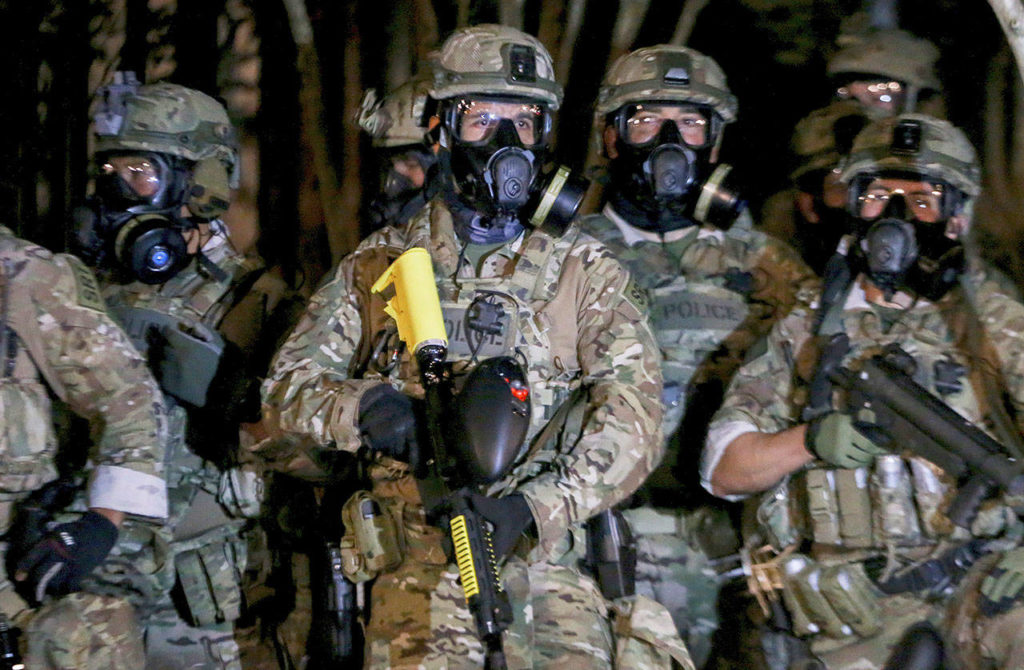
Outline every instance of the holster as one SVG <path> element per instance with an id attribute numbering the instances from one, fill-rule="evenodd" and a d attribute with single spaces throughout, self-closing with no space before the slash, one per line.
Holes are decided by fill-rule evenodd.
<path id="1" fill-rule="evenodd" d="M 636 543 L 628 523 L 620 511 L 612 509 L 601 512 L 586 522 L 586 551 L 585 566 L 595 578 L 604 597 L 609 600 L 635 595 L 635 586 L 637 555 Z"/>

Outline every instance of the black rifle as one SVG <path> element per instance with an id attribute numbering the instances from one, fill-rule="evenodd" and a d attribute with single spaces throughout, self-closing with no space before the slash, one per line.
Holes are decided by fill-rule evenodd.
<path id="1" fill-rule="evenodd" d="M 497 481 L 511 466 L 526 437 L 530 421 L 529 393 L 523 369 L 514 358 L 502 357 L 484 360 L 466 377 L 457 403 L 453 403 L 452 371 L 446 363 L 448 342 L 428 251 L 414 247 L 401 255 L 376 282 L 370 292 L 381 293 L 393 285 L 394 296 L 384 310 L 396 320 L 399 336 L 411 349 L 417 361 L 424 393 L 426 443 L 412 468 L 428 520 L 441 529 L 450 541 L 449 553 L 457 565 L 466 601 L 484 648 L 484 667 L 496 670 L 506 667 L 501 635 L 512 622 L 511 604 L 500 582 L 490 526 L 471 505 L 464 491 Z"/>
<path id="2" fill-rule="evenodd" d="M 955 525 L 969 529 L 981 503 L 997 487 L 1015 495 L 1024 494 L 1024 465 L 1007 456 L 1007 450 L 980 429 L 966 420 L 912 379 L 916 365 L 913 358 L 896 346 L 890 346 L 882 353 L 867 360 L 858 373 L 839 365 L 849 350 L 849 339 L 843 332 L 833 336 L 824 349 L 818 369 L 811 384 L 810 412 L 805 412 L 804 419 L 830 409 L 831 392 L 835 386 L 846 391 L 846 406 L 843 411 L 853 416 L 871 416 L 870 422 L 880 427 L 891 439 L 886 447 L 909 450 L 943 469 L 948 474 L 963 482 L 946 515 Z"/>
<path id="3" fill-rule="evenodd" d="M 469 610 L 473 616 L 479 636 L 485 647 L 485 668 L 498 670 L 506 668 L 501 636 L 512 622 L 511 606 L 507 595 L 501 586 L 489 527 L 463 496 L 451 495 L 467 483 L 445 431 L 453 417 L 450 372 L 445 363 L 447 353 L 445 345 L 431 343 L 421 346 L 416 353 L 425 393 L 426 431 L 429 437 L 429 445 L 415 473 L 419 492 L 429 520 L 448 534 Z"/>

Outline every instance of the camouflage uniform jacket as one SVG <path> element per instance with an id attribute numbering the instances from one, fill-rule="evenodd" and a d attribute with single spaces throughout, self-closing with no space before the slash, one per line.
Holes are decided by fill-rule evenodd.
<path id="1" fill-rule="evenodd" d="M 861 361 L 896 343 L 916 361 L 915 381 L 977 426 L 985 428 L 989 394 L 984 392 L 979 373 L 994 374 L 1018 411 L 1024 401 L 1024 359 L 1021 355 L 1021 334 L 1024 330 L 1024 307 L 986 273 L 976 272 L 964 280 L 964 288 L 954 289 L 935 305 L 897 293 L 894 299 L 903 307 L 882 307 L 866 301 L 860 278 L 852 287 L 840 314 L 841 329 L 849 336 L 851 348 L 843 363 L 855 371 Z M 809 481 L 826 481 L 842 489 L 841 479 L 865 481 L 871 476 L 870 468 L 844 471 L 816 462 L 786 478 L 763 498 L 758 516 L 768 540 L 779 549 L 803 539 L 813 540 L 817 547 L 831 546 L 838 560 L 856 560 L 885 548 L 920 555 L 920 546 L 932 546 L 955 531 L 943 512 L 957 484 L 938 468 L 917 456 L 903 453 L 904 467 L 912 484 L 917 522 L 909 524 L 903 535 L 880 529 L 877 514 L 873 530 L 870 516 L 866 516 L 868 526 L 855 533 L 845 526 L 844 512 L 840 508 L 838 527 L 810 503 L 787 505 L 792 495 L 799 499 L 814 487 Z M 810 304 L 796 309 L 774 327 L 762 352 L 742 366 L 732 382 L 723 405 L 713 419 L 703 457 L 702 476 L 706 488 L 726 446 L 740 434 L 752 431 L 774 433 L 801 423 L 800 410 L 807 403 L 808 383 L 817 365 L 820 342 L 812 331 L 815 308 Z M 996 499 L 983 506 L 970 531 L 976 538 L 1002 535 L 1015 517 Z M 873 478 L 867 488 L 873 497 L 880 495 Z M 959 374 L 950 384 L 948 370 L 959 370 Z M 813 474 L 817 471 L 833 472 L 824 479 Z M 872 497 L 871 510 L 882 503 Z M 976 328 L 974 314 L 984 327 Z M 975 294 L 968 302 L 965 292 Z"/>
<path id="2" fill-rule="evenodd" d="M 789 247 L 773 238 L 744 226 L 723 231 L 706 227 L 693 227 L 678 231 L 675 239 L 663 239 L 632 227 L 609 204 L 601 214 L 585 217 L 580 226 L 607 246 L 630 271 L 636 283 L 647 292 L 650 319 L 663 359 L 665 413 L 662 426 L 664 438 L 669 441 L 679 427 L 690 394 L 698 386 L 714 379 L 726 384 L 740 364 L 747 349 L 770 330 L 772 324 L 794 308 L 799 288 L 813 285 L 814 276 Z"/>
<path id="3" fill-rule="evenodd" d="M 636 489 L 661 458 L 660 406 L 650 400 L 661 393 L 661 377 L 654 340 L 635 301 L 642 296 L 605 247 L 572 227 L 558 239 L 536 230 L 503 246 L 484 259 L 480 274 L 462 261 L 449 211 L 436 198 L 402 229 L 388 228 L 373 234 L 342 262 L 330 280 L 311 298 L 307 312 L 275 358 L 264 392 L 264 413 L 286 433 L 308 435 L 319 445 L 354 452 L 361 446 L 356 414 L 363 392 L 385 380 L 415 396 L 419 391 L 417 374 L 407 353 L 387 377 L 372 367 L 363 373 L 377 334 L 389 326 L 380 296 L 370 296 L 369 287 L 400 252 L 419 245 L 430 252 L 449 332 L 449 360 L 456 360 L 455 369 L 467 368 L 468 350 L 460 347 L 459 314 L 477 294 L 494 295 L 504 303 L 508 317 L 502 342 L 489 341 L 478 353 L 482 356 L 519 353 L 525 359 L 534 409 L 529 436 L 535 435 L 572 391 L 583 386 L 589 390 L 589 404 L 580 440 L 560 447 L 532 444 L 509 475 L 491 489 L 492 494 L 514 490 L 526 497 L 538 529 L 540 558 L 557 561 L 572 545 L 569 535 L 594 513 L 615 504 Z M 422 509 L 406 466 L 383 458 L 370 471 L 375 490 L 385 497 L 401 497 L 409 507 Z"/>
<path id="4" fill-rule="evenodd" d="M 178 329 L 200 335 L 205 331 L 216 330 L 239 297 L 234 294 L 239 281 L 263 267 L 259 261 L 244 257 L 234 250 L 226 236 L 226 229 L 219 221 L 210 223 L 214 235 L 204 247 L 203 254 L 220 272 L 206 268 L 196 260 L 170 280 L 158 285 L 150 285 L 139 282 L 105 285 L 103 293 L 111 312 L 125 327 L 126 331 L 140 349 L 148 336 L 146 332 L 137 328 L 131 317 L 135 310 L 146 310 L 173 317 L 178 321 Z M 216 467 L 188 449 L 186 442 L 187 419 L 185 409 L 165 394 L 169 406 L 170 426 L 167 454 L 167 479 L 171 494 L 171 517 L 169 525 L 173 527 L 187 507 L 198 486 L 212 494 L 217 494 L 220 473 Z"/>
<path id="5" fill-rule="evenodd" d="M 163 460 L 167 426 L 159 391 L 140 356 L 106 312 L 93 274 L 75 257 L 51 252 L 15 237 L 9 229 L 0 226 L 0 313 L 7 331 L 0 339 L 5 345 L 0 382 L 0 529 L 7 529 L 12 502 L 56 477 L 54 456 L 57 449 L 48 390 L 102 430 L 97 438 L 87 504 L 142 516 L 161 518 L 167 516 L 167 494 L 163 476 Z"/>

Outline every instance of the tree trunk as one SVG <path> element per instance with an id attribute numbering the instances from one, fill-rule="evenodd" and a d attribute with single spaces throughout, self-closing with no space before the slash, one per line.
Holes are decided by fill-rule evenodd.
<path id="1" fill-rule="evenodd" d="M 701 11 L 708 5 L 710 0 L 687 0 L 684 4 L 675 30 L 669 44 L 679 46 L 683 46 L 687 44 L 695 26 L 698 17 Z"/>
<path id="2" fill-rule="evenodd" d="M 339 181 L 328 152 L 328 139 L 324 130 L 323 94 L 320 65 L 313 37 L 313 29 L 303 0 L 283 0 L 297 52 L 297 65 L 300 83 L 299 98 L 303 146 L 311 152 L 313 171 L 316 183 L 309 185 L 316 189 L 325 225 L 332 264 L 355 245 L 350 242 L 352 235 L 346 230 L 347 218 L 339 199 Z"/>

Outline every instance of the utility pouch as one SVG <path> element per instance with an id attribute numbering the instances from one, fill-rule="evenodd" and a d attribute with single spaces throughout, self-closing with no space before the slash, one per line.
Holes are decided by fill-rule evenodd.
<path id="1" fill-rule="evenodd" d="M 588 520 L 586 524 L 586 566 L 594 576 L 602 593 L 606 599 L 611 600 L 635 594 L 635 586 L 637 555 L 636 543 L 628 522 L 620 511 L 609 508 Z"/>
<path id="2" fill-rule="evenodd" d="M 820 578 L 820 590 L 844 624 L 849 625 L 858 636 L 867 637 L 875 634 L 881 629 L 882 619 L 880 607 L 878 602 L 879 594 L 865 573 L 860 563 L 822 567 Z"/>
<path id="3" fill-rule="evenodd" d="M 854 469 L 841 469 L 832 471 L 839 512 L 839 526 L 842 546 L 853 548 L 866 548 L 872 546 L 872 509 L 868 484 L 869 476 L 867 469 L 862 467 Z"/>
<path id="4" fill-rule="evenodd" d="M 804 473 L 804 479 L 807 503 L 813 539 L 817 543 L 828 545 L 841 545 L 839 505 L 834 484 L 834 478 L 835 470 L 821 468 L 809 470 Z"/>
<path id="5" fill-rule="evenodd" d="M 793 511 L 796 506 L 790 497 L 794 487 L 794 481 L 785 478 L 779 484 L 762 496 L 758 503 L 756 514 L 759 526 L 762 530 L 771 546 L 780 551 L 797 543 L 800 538 L 800 530 L 793 520 Z"/>
<path id="6" fill-rule="evenodd" d="M 916 545 L 921 539 L 921 530 L 912 495 L 911 478 L 900 456 L 888 454 L 875 457 L 875 472 L 872 478 L 872 490 L 874 501 L 874 513 L 876 534 L 881 544 Z"/>
<path id="7" fill-rule="evenodd" d="M 359 583 L 375 578 L 379 573 L 392 571 L 402 562 L 403 554 L 397 525 L 393 517 L 380 501 L 368 491 L 358 491 L 351 496 L 342 507 L 342 519 L 345 531 L 340 544 L 343 574 L 352 582 Z"/>
<path id="8" fill-rule="evenodd" d="M 944 512 L 948 505 L 951 486 L 942 480 L 933 465 L 924 459 L 914 455 L 909 460 L 913 483 L 913 492 L 922 532 L 932 539 L 950 534 L 953 529 L 952 524 Z"/>
<path id="9" fill-rule="evenodd" d="M 217 527 L 205 535 L 180 543 L 191 548 L 176 553 L 174 561 L 177 577 L 183 592 L 190 625 L 198 627 L 233 621 L 241 615 L 242 594 L 240 585 L 247 560 L 247 547 L 245 542 L 238 534 L 240 523 Z"/>
<path id="10" fill-rule="evenodd" d="M 53 460 L 57 449 L 49 403 L 44 386 L 33 381 L 10 378 L 0 378 L 0 495 L 11 494 L 20 494 L 34 490 L 57 476 Z M 4 530 L 9 519 L 1 519 L 0 531 Z"/>
<path id="11" fill-rule="evenodd" d="M 821 633 L 834 638 L 840 638 L 851 635 L 853 631 L 851 627 L 845 625 L 823 593 L 821 587 L 822 567 L 806 556 L 796 554 L 784 561 L 781 572 L 784 585 L 783 598 L 787 608 L 793 616 L 794 630 L 798 635 Z M 798 628 L 798 620 L 805 629 Z"/>

